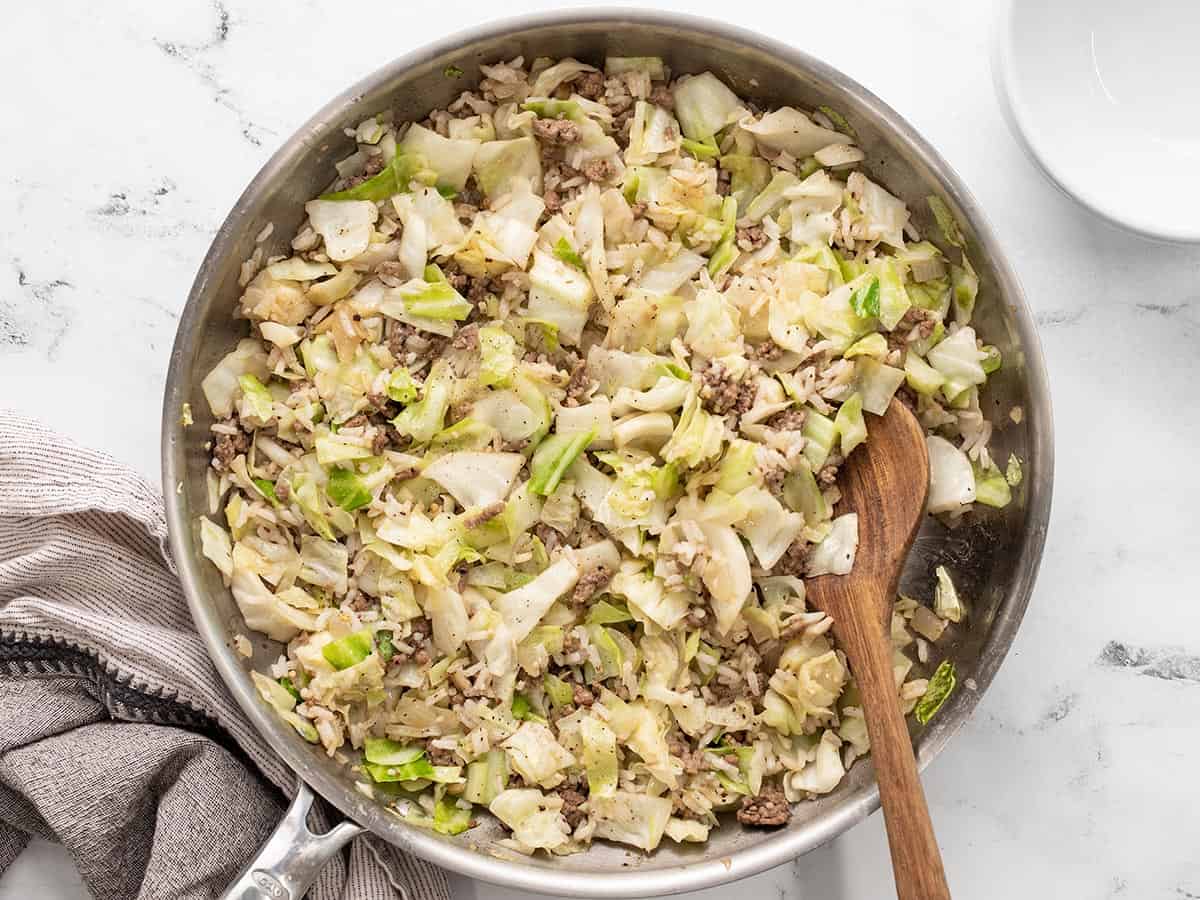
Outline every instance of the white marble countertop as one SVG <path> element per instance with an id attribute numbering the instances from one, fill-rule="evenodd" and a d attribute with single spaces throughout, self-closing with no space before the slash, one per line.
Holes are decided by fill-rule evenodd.
<path id="1" fill-rule="evenodd" d="M 1189 392 L 1200 380 L 1200 249 L 1156 244 L 1116 231 L 1057 194 L 1025 159 L 1000 117 L 987 60 L 992 28 L 989 4 L 926 0 L 904 4 L 872 0 L 856 4 L 743 4 L 738 22 L 808 50 L 860 80 L 908 118 L 955 166 L 988 212 L 1037 312 L 1054 391 L 1058 464 L 1053 521 L 1038 587 L 1015 647 L 973 719 L 924 776 L 951 883 L 959 897 L 1200 898 L 1196 748 L 1200 741 L 1200 555 L 1199 399 Z M 96 4 L 43 0 L 11 6 L 0 76 L 7 87 L 0 133 L 0 399 L 158 479 L 159 410 L 165 366 L 180 309 L 210 238 L 240 191 L 276 146 L 325 100 L 395 55 L 491 16 L 470 0 L 413 0 L 352 6 L 320 0 L 190 0 L 186 3 L 122 0 Z M 805 858 L 732 887 L 690 895 L 715 900 L 751 895 L 840 900 L 889 897 L 891 880 L 881 818 L 877 816 Z M 87 896 L 63 850 L 36 842 L 0 882 L 0 900 Z M 706 0 L 662 0 L 657 6 L 729 18 L 730 6 Z M 507 900 L 518 894 L 455 879 L 456 897 Z M 1169 173 L 1112 173 L 1146 180 L 1146 190 L 1170 189 Z M 562 0 L 517 0 L 504 13 L 563 6 Z"/>

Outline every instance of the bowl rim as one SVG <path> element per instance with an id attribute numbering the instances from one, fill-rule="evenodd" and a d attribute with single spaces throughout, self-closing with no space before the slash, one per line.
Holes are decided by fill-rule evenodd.
<path id="1" fill-rule="evenodd" d="M 982 644 L 974 687 L 960 700 L 961 715 L 930 730 L 919 746 L 918 765 L 926 767 L 969 717 L 1008 652 L 1028 604 L 1044 548 L 1052 493 L 1053 449 L 1050 397 L 1040 342 L 1021 287 L 978 204 L 952 167 L 893 109 L 853 79 L 807 53 L 753 31 L 706 17 L 641 9 L 595 7 L 526 14 L 486 22 L 408 52 L 364 77 L 322 106 L 268 160 L 250 182 L 218 230 L 195 278 L 180 320 L 169 363 L 162 414 L 162 473 L 170 546 L 193 618 L 219 674 L 253 725 L 294 772 L 341 812 L 402 849 L 462 875 L 507 887 L 560 896 L 643 897 L 703 889 L 753 875 L 793 859 L 835 838 L 880 807 L 874 780 L 801 830 L 786 831 L 720 858 L 706 858 L 661 868 L 588 872 L 532 866 L 444 840 L 408 824 L 356 792 L 347 780 L 315 765 L 296 741 L 278 738 L 284 726 L 260 703 L 235 651 L 228 645 L 228 627 L 207 601 L 181 488 L 186 472 L 179 410 L 188 397 L 187 362 L 200 322 L 200 299 L 244 230 L 247 210 L 275 175 L 308 152 L 326 123 L 339 120 L 345 108 L 380 84 L 458 48 L 515 31 L 551 26 L 616 23 L 681 29 L 730 41 L 777 57 L 854 96 L 868 116 L 886 126 L 962 210 L 995 274 L 997 291 L 1013 308 L 1016 328 L 1025 359 L 1031 421 L 1028 470 L 1028 524 L 1018 550 L 1025 559 Z"/>

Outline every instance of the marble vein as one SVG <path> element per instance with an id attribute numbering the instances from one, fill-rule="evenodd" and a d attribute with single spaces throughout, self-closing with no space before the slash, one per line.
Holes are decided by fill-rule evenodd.
<path id="1" fill-rule="evenodd" d="M 60 300 L 61 291 L 75 287 L 72 283 L 62 278 L 40 280 L 31 277 L 19 259 L 14 258 L 10 262 L 15 274 L 15 281 L 19 290 L 16 302 L 0 296 L 0 351 L 26 349 L 45 345 L 46 358 L 54 360 L 72 320 L 71 309 Z"/>
<path id="2" fill-rule="evenodd" d="M 216 20 L 213 30 L 207 40 L 197 43 L 189 43 L 155 38 L 154 43 L 165 55 L 186 65 L 212 93 L 214 101 L 226 108 L 237 118 L 242 137 L 256 147 L 262 146 L 264 136 L 274 134 L 270 130 L 256 124 L 248 115 L 236 97 L 234 91 L 219 78 L 215 66 L 205 57 L 228 41 L 231 28 L 231 16 L 228 9 L 221 0 L 213 0 L 212 7 Z"/>
<path id="3" fill-rule="evenodd" d="M 1106 667 L 1132 670 L 1137 674 L 1165 680 L 1189 683 L 1200 683 L 1200 656 L 1189 655 L 1181 651 L 1148 648 L 1132 646 L 1114 640 L 1105 645 L 1098 659 L 1099 664 Z"/>

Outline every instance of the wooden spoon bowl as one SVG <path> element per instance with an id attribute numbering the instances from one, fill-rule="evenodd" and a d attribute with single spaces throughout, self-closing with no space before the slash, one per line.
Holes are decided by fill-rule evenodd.
<path id="1" fill-rule="evenodd" d="M 838 479 L 842 495 L 837 514 L 853 512 L 858 514 L 859 544 L 851 574 L 818 576 L 807 581 L 807 600 L 832 617 L 835 638 L 846 655 L 861 696 L 887 830 L 898 897 L 902 900 L 940 900 L 950 895 L 893 674 L 890 620 L 898 581 L 905 560 L 923 520 L 929 485 L 929 462 L 925 435 L 919 422 L 904 404 L 894 398 L 884 416 L 871 419 L 867 443 L 849 456 Z"/>

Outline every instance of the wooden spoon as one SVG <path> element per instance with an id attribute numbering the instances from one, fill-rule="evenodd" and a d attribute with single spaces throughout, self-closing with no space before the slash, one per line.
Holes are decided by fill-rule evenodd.
<path id="1" fill-rule="evenodd" d="M 807 580 L 807 598 L 834 619 L 833 633 L 847 657 L 861 696 L 891 851 L 897 895 L 902 900 L 939 900 L 951 897 L 894 681 L 890 629 L 893 601 L 902 567 L 922 520 L 928 492 L 929 466 L 925 434 L 913 414 L 895 398 L 884 416 L 871 419 L 868 442 L 848 457 L 838 481 L 843 495 L 837 513 L 858 512 L 859 543 L 852 573 L 844 576 L 826 575 Z"/>

